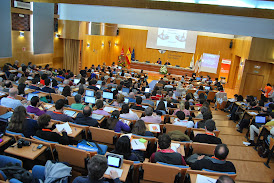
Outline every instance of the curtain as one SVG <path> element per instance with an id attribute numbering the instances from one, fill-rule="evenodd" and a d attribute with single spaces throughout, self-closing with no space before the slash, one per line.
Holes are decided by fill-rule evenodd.
<path id="1" fill-rule="evenodd" d="M 79 72 L 79 66 L 80 48 L 80 41 L 78 40 L 64 39 L 64 56 L 63 67 L 64 69 L 72 71 L 74 74 L 78 74 Z"/>

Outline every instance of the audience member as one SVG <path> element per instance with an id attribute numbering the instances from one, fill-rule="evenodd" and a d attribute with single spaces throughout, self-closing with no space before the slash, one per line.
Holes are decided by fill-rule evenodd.
<path id="1" fill-rule="evenodd" d="M 124 159 L 134 161 L 139 161 L 138 157 L 133 153 L 131 149 L 131 145 L 130 140 L 128 136 L 124 136 L 120 137 L 117 141 L 115 145 L 115 149 L 112 151 L 111 152 L 116 154 L 123 155 Z"/>
<path id="2" fill-rule="evenodd" d="M 71 104 L 71 108 L 73 109 L 80 110 L 84 110 L 82 109 L 86 106 L 81 103 L 82 101 L 82 96 L 80 94 L 76 94 L 74 97 L 75 101 L 75 103 Z"/>
<path id="3" fill-rule="evenodd" d="M 48 79 L 45 79 L 45 87 L 42 88 L 41 91 L 49 93 L 55 93 L 55 90 L 50 87 L 50 82 L 51 84 L 50 79 L 46 78 Z"/>
<path id="4" fill-rule="evenodd" d="M 51 116 L 52 119 L 61 121 L 66 122 L 73 122 L 74 120 L 70 117 L 65 114 L 64 113 L 64 109 L 65 103 L 64 99 L 60 99 L 56 101 L 55 106 L 55 110 L 53 111 L 47 111 L 46 113 Z"/>
<path id="5" fill-rule="evenodd" d="M 110 115 L 107 111 L 103 110 L 104 104 L 102 100 L 97 100 L 95 104 L 95 105 L 97 109 L 98 110 L 93 111 L 94 114 L 98 114 L 106 116 L 110 116 Z"/>
<path id="6" fill-rule="evenodd" d="M 124 104 L 122 107 L 120 117 L 123 118 L 124 118 L 132 120 L 138 120 L 139 118 L 137 114 L 131 111 L 130 110 L 128 104 Z"/>
<path id="7" fill-rule="evenodd" d="M 132 109 L 144 111 L 146 109 L 144 108 L 143 108 L 141 104 L 142 104 L 142 98 L 140 97 L 136 97 L 136 104 L 135 104 L 131 107 Z"/>
<path id="8" fill-rule="evenodd" d="M 193 128 L 194 126 L 194 122 L 192 121 L 185 120 L 185 113 L 182 111 L 178 111 L 176 114 L 176 115 L 178 119 L 175 119 L 173 122 L 174 125 L 185 126 L 188 128 Z"/>
<path id="9" fill-rule="evenodd" d="M 141 120 L 145 121 L 143 122 L 156 123 L 160 124 L 161 122 L 161 118 L 160 116 L 155 114 L 154 112 L 153 114 L 153 109 L 151 107 L 147 107 L 145 110 L 145 117 L 141 117 Z"/>
<path id="10" fill-rule="evenodd" d="M 134 125 L 133 130 L 132 128 L 132 133 L 137 135 L 144 136 L 152 136 L 152 137 L 154 136 L 152 132 L 148 131 L 146 131 L 146 127 L 144 121 L 142 120 L 137 120 L 135 124 Z"/>
<path id="11" fill-rule="evenodd" d="M 121 121 L 120 119 L 119 121 L 120 113 L 118 110 L 114 110 L 111 115 L 111 116 L 107 121 L 107 125 L 108 129 L 114 130 L 115 132 L 119 132 L 124 131 L 129 132 L 131 130 L 129 126 Z"/>
<path id="12" fill-rule="evenodd" d="M 32 113 L 38 116 L 42 116 L 41 115 L 46 113 L 46 109 L 43 104 L 42 101 L 41 103 L 39 97 L 35 96 L 34 95 L 31 99 L 30 104 L 32 105 L 30 105 L 26 108 L 27 110 L 27 112 Z M 39 108 L 40 107 L 44 110 L 40 110 Z"/>
<path id="13" fill-rule="evenodd" d="M 10 88 L 9 91 L 9 96 L 5 97 L 1 99 L 1 104 L 2 106 L 14 109 L 19 106 L 22 106 L 23 105 L 20 100 L 17 100 L 16 97 L 18 94 L 18 89 L 16 88 Z"/>

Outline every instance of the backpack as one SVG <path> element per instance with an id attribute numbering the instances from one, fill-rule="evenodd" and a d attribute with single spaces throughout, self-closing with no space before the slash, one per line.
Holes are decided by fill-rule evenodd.
<path id="1" fill-rule="evenodd" d="M 20 166 L 17 162 L 16 164 L 11 163 L 7 163 L 5 167 L 1 168 L 0 169 L 0 170 L 4 172 L 4 173 L 7 177 L 7 179 L 11 179 L 14 178 L 24 183 L 31 183 L 33 179 L 32 174 L 28 171 Z"/>

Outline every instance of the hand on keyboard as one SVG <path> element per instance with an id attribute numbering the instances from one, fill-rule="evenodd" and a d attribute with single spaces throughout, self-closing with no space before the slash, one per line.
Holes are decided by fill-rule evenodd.
<path id="1" fill-rule="evenodd" d="M 110 171 L 110 176 L 113 180 L 119 177 L 117 171 L 113 170 Z"/>

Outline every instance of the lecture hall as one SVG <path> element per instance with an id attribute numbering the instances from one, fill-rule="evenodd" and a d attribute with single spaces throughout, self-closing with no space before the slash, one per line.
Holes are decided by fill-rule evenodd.
<path id="1" fill-rule="evenodd" d="M 0 146 L 0 183 L 117 183 L 121 182 L 134 183 L 274 183 L 274 0 L 78 0 L 0 0 L 0 7 Z"/>

